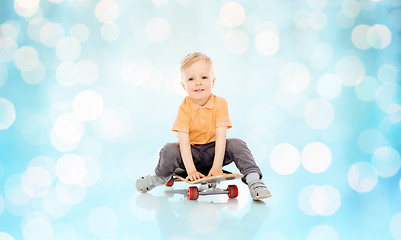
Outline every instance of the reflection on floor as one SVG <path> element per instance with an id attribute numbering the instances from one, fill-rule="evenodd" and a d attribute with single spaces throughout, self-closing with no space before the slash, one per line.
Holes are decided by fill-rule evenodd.
<path id="1" fill-rule="evenodd" d="M 234 199 L 229 199 L 227 195 L 218 195 L 200 196 L 198 200 L 188 200 L 187 193 L 187 189 L 188 185 L 184 183 L 178 183 L 171 187 L 159 187 L 146 194 L 135 194 L 131 203 L 131 211 L 135 218 L 148 223 L 146 229 L 141 229 L 142 235 L 149 239 L 149 229 L 152 229 L 155 238 L 170 239 L 254 239 L 259 233 L 264 221 L 270 217 L 271 213 L 271 209 L 268 203 L 269 199 L 262 201 L 252 201 L 247 186 L 238 180 L 230 181 L 230 184 L 235 183 L 239 189 L 239 196 Z M 225 188 L 228 184 L 221 183 L 221 187 Z M 154 227 L 158 228 L 158 235 Z"/>

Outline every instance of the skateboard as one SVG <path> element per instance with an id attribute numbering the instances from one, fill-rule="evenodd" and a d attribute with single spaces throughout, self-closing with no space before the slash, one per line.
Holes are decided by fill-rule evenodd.
<path id="1" fill-rule="evenodd" d="M 236 185 L 229 185 L 226 189 L 218 188 L 217 185 L 222 181 L 231 180 L 244 177 L 242 173 L 233 173 L 223 170 L 223 174 L 218 176 L 214 176 L 206 177 L 193 181 L 187 182 L 192 185 L 200 184 L 199 188 L 195 186 L 189 187 L 187 191 L 187 195 L 189 200 L 197 200 L 200 195 L 208 195 L 223 194 L 227 194 L 229 198 L 236 198 L 238 195 L 238 189 Z M 187 176 L 186 170 L 178 169 L 174 173 L 170 180 L 166 184 L 167 188 L 173 186 L 174 182 L 178 182 L 183 181 L 184 183 Z"/>

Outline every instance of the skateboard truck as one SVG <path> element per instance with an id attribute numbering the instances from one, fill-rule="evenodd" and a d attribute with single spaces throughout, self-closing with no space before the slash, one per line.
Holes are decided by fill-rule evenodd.
<path id="1" fill-rule="evenodd" d="M 207 177 L 188 183 L 193 184 L 201 184 L 199 188 L 195 186 L 189 187 L 187 191 L 187 195 L 190 200 L 194 200 L 198 199 L 199 195 L 208 195 L 227 194 L 229 198 L 236 198 L 238 195 L 238 189 L 236 185 L 229 185 L 226 189 L 218 188 L 217 186 L 221 181 L 226 180 L 231 180 L 237 178 L 242 177 L 242 174 L 233 174 L 229 172 L 225 171 L 225 175 Z M 165 185 L 169 187 L 173 186 L 174 181 L 185 181 L 186 176 L 182 173 L 175 173 L 171 178 Z"/>

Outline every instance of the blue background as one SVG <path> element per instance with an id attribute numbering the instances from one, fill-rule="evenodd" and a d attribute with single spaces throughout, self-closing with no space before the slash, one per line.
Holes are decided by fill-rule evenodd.
<path id="1" fill-rule="evenodd" d="M 295 239 L 401 239 L 401 183 L 400 179 L 401 117 L 400 73 L 401 63 L 401 2 L 394 0 L 372 1 L 331 0 L 287 1 L 211 1 L 179 0 L 139 1 L 117 0 L 32 0 L 0 1 L 0 239 L 146 239 L 150 238 L 179 239 L 208 237 L 242 239 L 246 231 L 251 231 L 250 238 Z M 165 143 L 177 140 L 171 129 L 178 107 L 185 95 L 180 85 L 179 63 L 185 55 L 196 51 L 204 52 L 212 59 L 217 80 L 213 92 L 227 100 L 233 128 L 228 131 L 228 136 L 244 139 L 253 153 L 273 197 L 261 203 L 252 203 L 244 186 L 239 189 L 243 197 L 234 202 L 235 209 L 229 211 L 222 205 L 165 198 L 161 188 L 145 196 L 137 193 L 133 183 L 137 177 L 152 173 L 158 159 L 158 153 Z M 215 219 L 207 229 L 192 216 L 199 214 L 201 220 Z M 228 207 L 234 204 L 223 200 Z M 306 146 L 312 146 L 308 155 Z"/>

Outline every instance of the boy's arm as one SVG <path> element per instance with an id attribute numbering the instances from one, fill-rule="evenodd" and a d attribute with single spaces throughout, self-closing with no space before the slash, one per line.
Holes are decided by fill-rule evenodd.
<path id="1" fill-rule="evenodd" d="M 226 145 L 226 137 L 227 127 L 225 126 L 223 127 L 217 127 L 216 130 L 215 141 L 216 139 L 215 148 L 215 155 L 212 168 L 211 169 L 208 175 L 209 176 L 214 176 L 223 174 L 222 170 L 222 166 L 224 158 Z"/>
<path id="2" fill-rule="evenodd" d="M 184 132 L 178 132 L 177 134 L 179 141 L 181 157 L 182 157 L 184 164 L 185 167 L 188 175 L 186 179 L 185 178 L 186 182 L 191 181 L 197 180 L 205 176 L 197 171 L 192 158 L 190 142 L 189 138 L 189 134 Z"/>

